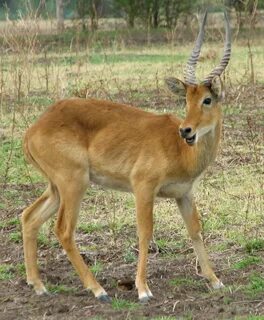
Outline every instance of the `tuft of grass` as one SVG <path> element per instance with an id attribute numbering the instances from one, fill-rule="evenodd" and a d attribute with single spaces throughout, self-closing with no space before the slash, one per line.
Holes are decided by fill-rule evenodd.
<path id="1" fill-rule="evenodd" d="M 13 271 L 12 273 L 13 266 L 8 264 L 0 264 L 0 280 L 9 280 L 13 278 L 14 276 Z"/>
<path id="2" fill-rule="evenodd" d="M 38 235 L 37 242 L 38 240 L 38 245 L 43 246 L 47 246 L 49 244 L 49 240 L 48 238 L 44 233 L 40 232 Z"/>
<path id="3" fill-rule="evenodd" d="M 255 239 L 247 241 L 247 243 L 245 245 L 245 250 L 249 253 L 251 254 L 256 251 L 264 250 L 264 239 L 260 238 L 261 239 Z"/>
<path id="4" fill-rule="evenodd" d="M 20 263 L 16 265 L 16 269 L 20 277 L 21 276 L 25 276 L 26 274 L 26 270 L 25 265 L 24 263 Z"/>
<path id="5" fill-rule="evenodd" d="M 112 300 L 112 308 L 117 311 L 126 310 L 136 310 L 134 309 L 138 308 L 138 304 L 133 302 L 128 301 L 124 299 L 120 299 L 116 298 Z"/>
<path id="6" fill-rule="evenodd" d="M 253 296 L 253 297 L 264 293 L 264 276 L 257 273 L 253 273 L 255 274 L 250 275 L 249 279 L 249 283 L 245 288 L 245 292 L 251 296 Z"/>
<path id="7" fill-rule="evenodd" d="M 238 270 L 241 269 L 247 268 L 249 266 L 260 263 L 261 261 L 262 263 L 262 259 L 261 257 L 253 256 L 249 256 L 241 260 L 233 265 L 233 268 Z"/>
<path id="8" fill-rule="evenodd" d="M 264 318 L 263 316 L 257 316 L 251 315 L 253 316 L 249 316 L 245 318 L 246 317 L 236 318 L 236 320 L 242 319 L 241 320 L 243 319 L 244 320 L 263 320 Z"/>
<path id="9" fill-rule="evenodd" d="M 189 286 L 196 287 L 200 287 L 201 285 L 201 283 L 200 282 L 193 279 L 194 278 L 183 277 L 180 277 L 170 280 L 170 284 L 174 286 L 180 287 Z"/>
<path id="10" fill-rule="evenodd" d="M 16 226 L 20 224 L 20 222 L 18 218 L 11 218 L 11 219 L 4 221 L 0 222 L 0 229 L 6 228 L 12 226 Z"/>
<path id="11" fill-rule="evenodd" d="M 79 230 L 80 230 L 85 233 L 89 234 L 95 232 L 95 231 L 99 231 L 103 229 L 103 225 L 100 223 L 81 223 L 79 226 Z"/>
<path id="12" fill-rule="evenodd" d="M 17 231 L 18 232 L 13 232 L 9 234 L 9 237 L 10 241 L 14 242 L 15 243 L 20 243 L 22 241 L 22 237 L 21 232 Z"/>
<path id="13" fill-rule="evenodd" d="M 136 261 L 137 259 L 136 255 L 135 254 L 131 249 L 127 249 L 124 254 L 123 257 L 125 262 L 128 263 L 132 263 Z"/>
<path id="14" fill-rule="evenodd" d="M 68 287 L 64 285 L 56 284 L 57 285 L 49 284 L 47 286 L 48 291 L 52 293 L 57 293 L 55 294 L 62 293 L 66 294 L 71 293 L 75 293 L 77 289 L 75 288 Z"/>
<path id="15" fill-rule="evenodd" d="M 103 264 L 99 262 L 94 262 L 96 263 L 92 266 L 91 266 L 90 270 L 97 276 L 101 271 L 102 273 L 103 268 Z"/>

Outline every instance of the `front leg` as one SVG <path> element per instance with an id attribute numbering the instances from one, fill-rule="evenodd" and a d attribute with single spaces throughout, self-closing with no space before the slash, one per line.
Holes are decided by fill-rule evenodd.
<path id="1" fill-rule="evenodd" d="M 216 276 L 214 272 L 211 267 L 204 245 L 201 234 L 201 227 L 200 216 L 196 209 L 195 202 L 192 195 L 190 194 L 178 199 L 176 199 L 177 203 L 186 226 L 189 234 L 193 242 L 193 246 L 198 258 L 201 267 L 202 275 L 207 278 L 210 282 L 213 288 L 216 289 L 223 287 L 222 283 Z"/>
<path id="2" fill-rule="evenodd" d="M 153 231 L 153 206 L 154 196 L 151 191 L 146 187 L 142 188 L 138 188 L 135 190 L 136 204 L 137 227 L 139 243 L 139 254 L 137 270 L 136 281 L 136 286 L 138 290 L 138 295 L 140 302 L 146 303 L 153 296 L 147 284 L 147 274 L 146 270 L 148 251 L 149 243 L 152 237 Z"/>

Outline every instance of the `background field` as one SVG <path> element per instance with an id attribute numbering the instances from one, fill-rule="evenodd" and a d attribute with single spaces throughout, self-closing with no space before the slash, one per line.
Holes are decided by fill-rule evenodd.
<path id="1" fill-rule="evenodd" d="M 132 195 L 103 189 L 94 186 L 87 191 L 82 208 L 76 237 L 83 256 L 113 299 L 112 305 L 100 305 L 91 295 L 83 290 L 77 277 L 53 234 L 54 220 L 45 225 L 39 236 L 39 260 L 42 276 L 53 296 L 38 297 L 26 286 L 21 237 L 20 217 L 22 210 L 41 194 L 45 187 L 45 181 L 24 159 L 21 148 L 22 136 L 26 129 L 50 104 L 59 99 L 73 96 L 106 99 L 134 105 L 140 108 L 158 113 L 174 113 L 184 117 L 184 102 L 171 95 L 165 88 L 163 80 L 166 75 L 182 78 L 184 65 L 192 47 L 192 43 L 186 44 L 176 41 L 173 33 L 163 30 L 143 33 L 139 31 L 98 31 L 88 35 L 67 32 L 60 36 L 43 34 L 38 37 L 33 24 L 21 20 L 21 25 L 3 26 L 1 39 L 3 46 L 0 59 L 0 287 L 0 319 L 175 319 L 264 319 L 264 271 L 263 267 L 264 251 L 263 181 L 264 65 L 263 37 L 258 33 L 255 38 L 249 35 L 234 41 L 231 62 L 223 78 L 226 89 L 226 99 L 223 106 L 224 128 L 221 147 L 216 161 L 208 170 L 197 191 L 197 201 L 203 220 L 205 242 L 216 270 L 226 287 L 218 292 L 211 291 L 206 281 L 198 275 L 199 271 L 190 241 L 174 201 L 170 200 L 157 200 L 155 207 L 155 235 L 150 249 L 149 270 L 149 282 L 155 298 L 149 305 L 138 305 L 134 281 L 137 256 L 134 199 Z M 210 31 L 198 67 L 198 76 L 202 79 L 220 59 L 222 52 L 222 32 Z"/>

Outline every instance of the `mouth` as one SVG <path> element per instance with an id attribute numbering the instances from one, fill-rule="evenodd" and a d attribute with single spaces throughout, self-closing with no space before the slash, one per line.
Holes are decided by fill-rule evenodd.
<path id="1" fill-rule="evenodd" d="M 185 139 L 187 144 L 191 146 L 195 144 L 196 140 L 196 134 L 194 134 L 194 135 Z"/>

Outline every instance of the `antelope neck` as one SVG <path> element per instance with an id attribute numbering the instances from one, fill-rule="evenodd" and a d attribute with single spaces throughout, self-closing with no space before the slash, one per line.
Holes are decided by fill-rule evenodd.
<path id="1" fill-rule="evenodd" d="M 192 175 L 196 177 L 202 174 L 203 172 L 208 166 L 215 158 L 217 153 L 218 148 L 220 139 L 222 124 L 221 125 L 221 120 L 219 120 L 214 129 L 202 136 L 203 137 L 197 138 L 199 139 L 196 146 L 189 147 L 191 148 L 195 148 L 195 154 L 193 158 L 194 163 Z"/>
<path id="2" fill-rule="evenodd" d="M 222 126 L 221 120 L 219 120 L 214 129 L 210 131 L 204 135 L 198 140 L 197 157 L 197 169 L 201 172 L 205 170 L 208 165 L 215 159 L 219 144 Z"/>

